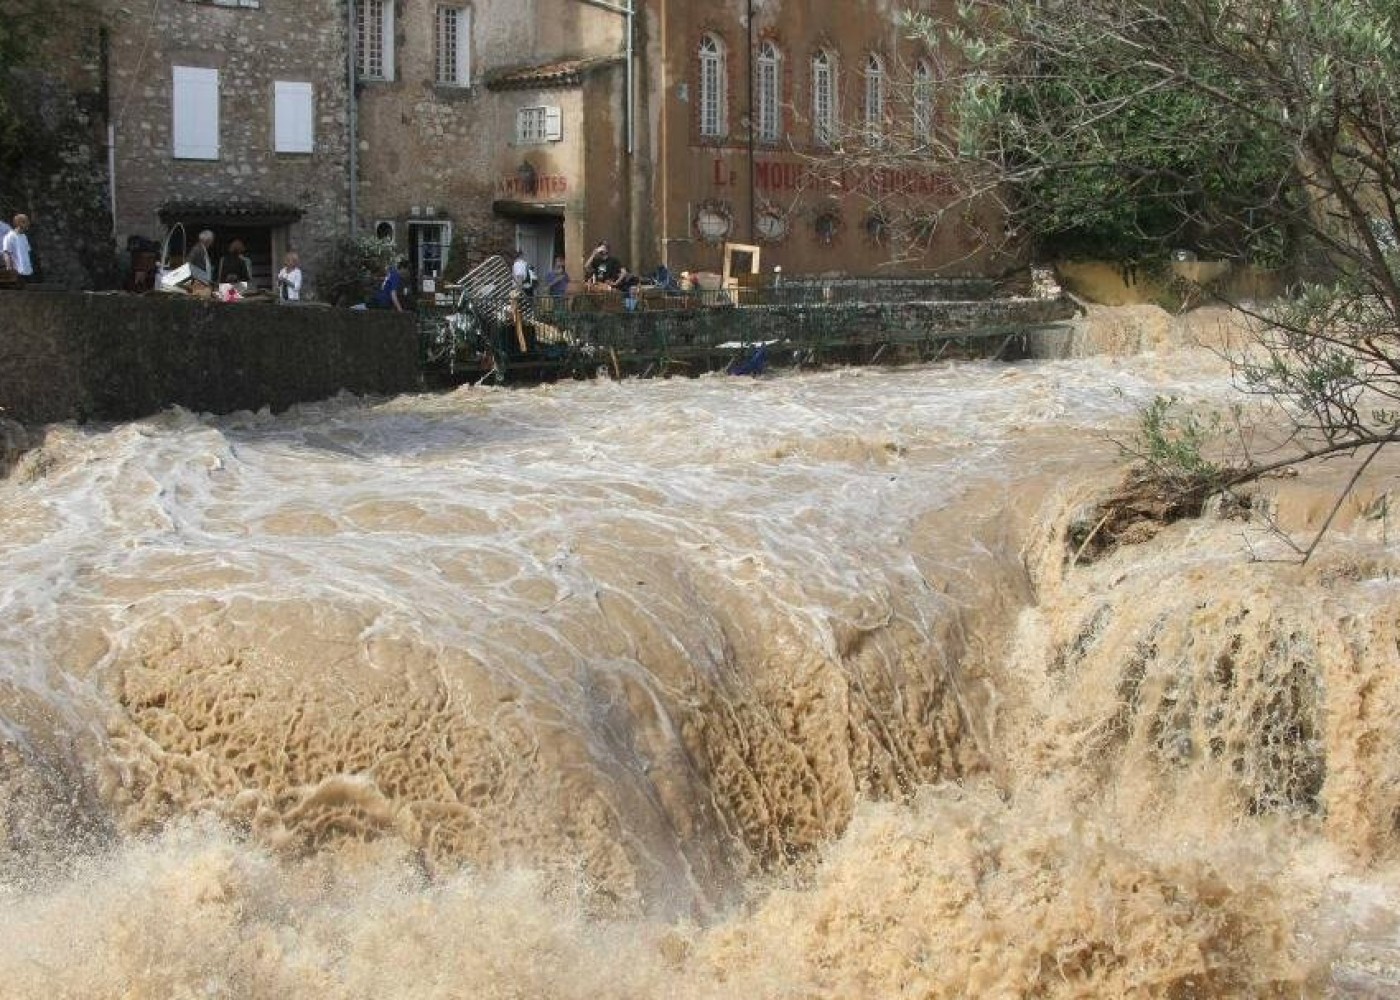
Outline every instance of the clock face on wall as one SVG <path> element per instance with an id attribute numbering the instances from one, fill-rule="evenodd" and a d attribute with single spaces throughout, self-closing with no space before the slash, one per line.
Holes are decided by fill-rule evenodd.
<path id="1" fill-rule="evenodd" d="M 759 238 L 768 241 L 776 241 L 781 239 L 788 233 L 789 225 L 787 217 L 778 211 L 765 211 L 755 219 L 755 228 Z"/>

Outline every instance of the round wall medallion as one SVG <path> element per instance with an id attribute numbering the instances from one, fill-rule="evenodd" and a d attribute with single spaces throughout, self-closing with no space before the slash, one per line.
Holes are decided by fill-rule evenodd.
<path id="1" fill-rule="evenodd" d="M 717 242 L 724 240 L 729 234 L 732 228 L 732 219 L 729 213 L 721 207 L 715 206 L 705 206 L 698 211 L 695 217 L 695 224 L 696 230 L 700 237 L 708 241 Z"/>
<path id="2" fill-rule="evenodd" d="M 786 236 L 789 229 L 789 222 L 785 215 L 775 210 L 765 211 L 758 215 L 755 221 L 756 232 L 761 241 L 776 242 Z"/>

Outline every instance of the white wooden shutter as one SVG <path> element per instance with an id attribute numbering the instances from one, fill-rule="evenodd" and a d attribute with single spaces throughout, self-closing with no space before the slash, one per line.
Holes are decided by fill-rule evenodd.
<path id="1" fill-rule="evenodd" d="M 549 106 L 544 109 L 545 115 L 545 139 L 557 141 L 562 139 L 562 117 L 561 108 L 557 106 Z"/>
<path id="2" fill-rule="evenodd" d="M 218 69 L 173 66 L 172 109 L 172 153 L 176 159 L 219 160 L 219 73 Z"/>
<path id="3" fill-rule="evenodd" d="M 274 81 L 274 150 L 279 153 L 310 153 L 314 151 L 314 105 L 312 84 L 305 82 Z"/>

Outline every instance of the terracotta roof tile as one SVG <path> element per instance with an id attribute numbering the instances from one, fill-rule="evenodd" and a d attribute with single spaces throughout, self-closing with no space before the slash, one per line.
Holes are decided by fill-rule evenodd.
<path id="1" fill-rule="evenodd" d="M 531 66 L 516 67 L 486 75 L 485 86 L 491 90 L 545 89 L 578 86 L 587 74 L 599 68 L 620 63 L 622 57 L 611 56 L 559 61 Z"/>

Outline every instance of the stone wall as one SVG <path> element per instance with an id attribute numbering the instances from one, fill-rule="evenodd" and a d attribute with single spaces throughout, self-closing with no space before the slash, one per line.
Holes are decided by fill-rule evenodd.
<path id="1" fill-rule="evenodd" d="M 929 343 L 941 339 L 985 337 L 997 343 L 1014 333 L 1029 333 L 1070 319 L 1076 308 L 1067 299 L 1027 299 L 782 305 L 734 308 L 718 307 L 626 313 L 574 313 L 558 325 L 570 331 L 578 343 L 599 345 L 619 353 L 650 357 L 730 349 L 743 344 L 780 342 L 789 347 L 829 351 L 865 345 Z M 1019 344 L 1016 353 L 1025 354 L 1026 346 Z"/>
<path id="2" fill-rule="evenodd" d="M 284 407 L 342 392 L 385 394 L 414 390 L 419 384 L 419 349 L 416 325 L 409 316 L 385 312 L 356 312 L 312 305 L 284 307 L 268 303 L 219 304 L 182 297 L 26 291 L 0 293 L 0 415 L 29 424 L 69 420 L 118 420 L 138 418 L 176 404 L 201 413 Z"/>

